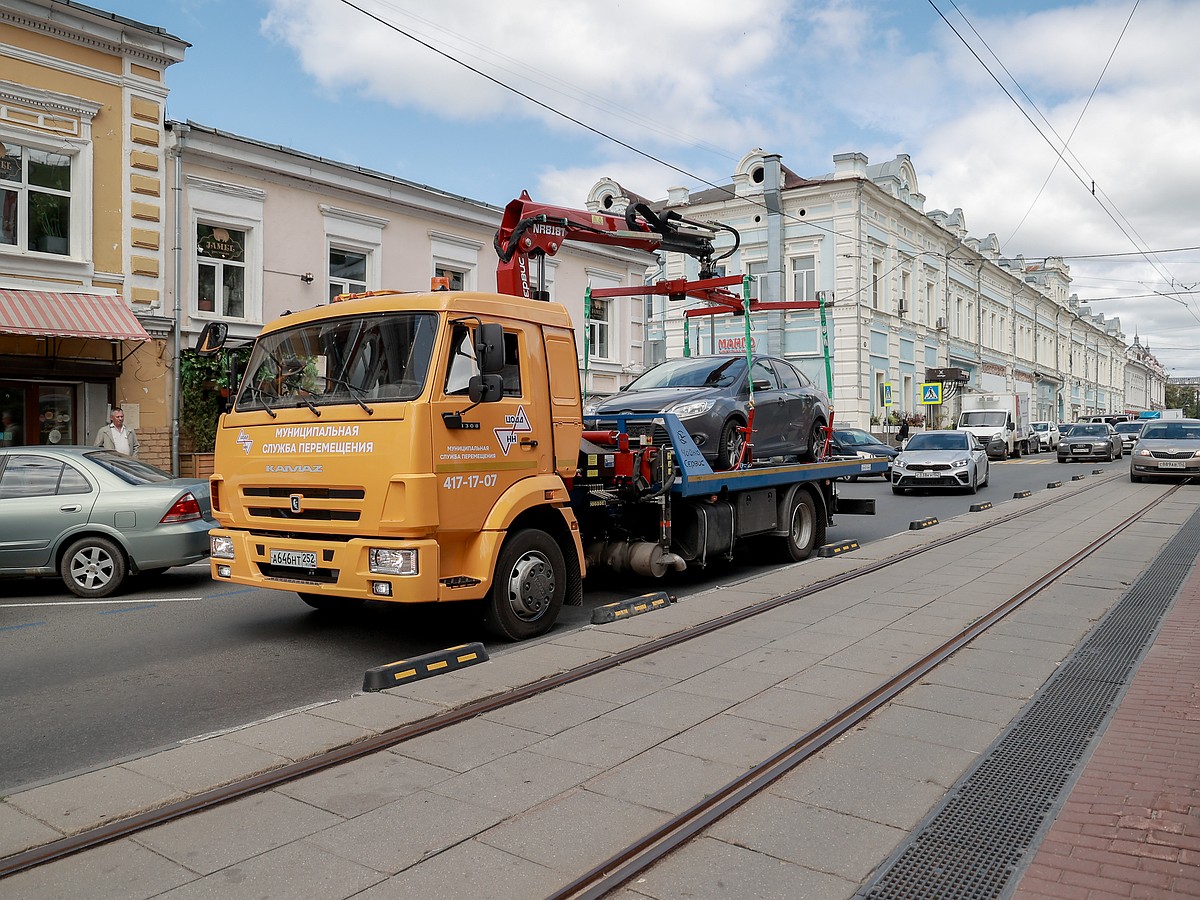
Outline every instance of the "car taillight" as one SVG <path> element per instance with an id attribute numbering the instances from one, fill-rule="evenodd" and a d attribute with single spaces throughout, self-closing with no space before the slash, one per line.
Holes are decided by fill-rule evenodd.
<path id="1" fill-rule="evenodd" d="M 161 519 L 159 524 L 168 524 L 184 522 L 202 518 L 201 510 L 198 502 L 191 492 L 187 492 L 179 498 Z"/>

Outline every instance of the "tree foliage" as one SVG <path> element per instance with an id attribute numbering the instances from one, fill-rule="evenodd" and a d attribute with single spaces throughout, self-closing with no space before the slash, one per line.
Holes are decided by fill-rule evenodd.
<path id="1" fill-rule="evenodd" d="M 231 355 L 237 356 L 239 367 L 244 367 L 247 351 L 223 351 L 215 356 L 204 357 L 191 350 L 184 350 L 180 360 L 181 398 L 180 415 L 180 431 L 189 439 L 195 452 L 204 453 L 213 452 L 219 417 L 224 408 L 229 385 L 229 360 Z"/>

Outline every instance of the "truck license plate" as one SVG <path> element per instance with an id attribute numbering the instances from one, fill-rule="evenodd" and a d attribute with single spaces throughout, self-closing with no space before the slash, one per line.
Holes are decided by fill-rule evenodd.
<path id="1" fill-rule="evenodd" d="M 270 554 L 270 564 L 292 568 L 308 569 L 317 568 L 317 553 L 309 551 L 296 551 L 271 549 Z"/>
<path id="2" fill-rule="evenodd" d="M 1186 467 L 1183 461 L 1169 461 L 1161 460 L 1157 463 L 1159 468 L 1170 469 L 1182 469 Z"/>

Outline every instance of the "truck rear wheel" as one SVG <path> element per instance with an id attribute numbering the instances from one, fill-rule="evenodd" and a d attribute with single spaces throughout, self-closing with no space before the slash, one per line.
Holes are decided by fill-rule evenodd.
<path id="1" fill-rule="evenodd" d="M 539 529 L 525 529 L 509 536 L 503 544 L 497 563 L 492 587 L 486 603 L 485 624 L 489 631 L 508 640 L 522 640 L 545 633 L 553 626 L 564 602 L 566 586 L 566 567 L 561 549 L 551 536 Z"/>
<path id="2" fill-rule="evenodd" d="M 785 561 L 800 561 L 808 558 L 815 545 L 817 533 L 817 509 L 812 497 L 808 491 L 802 489 L 795 492 L 790 509 L 787 534 L 781 540 L 781 555 Z"/>

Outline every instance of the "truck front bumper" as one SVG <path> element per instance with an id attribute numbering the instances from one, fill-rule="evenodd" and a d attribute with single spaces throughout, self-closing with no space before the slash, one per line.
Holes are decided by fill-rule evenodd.
<path id="1" fill-rule="evenodd" d="M 284 538 L 218 528 L 209 532 L 213 547 L 218 548 L 221 555 L 210 557 L 212 578 L 217 581 L 238 583 L 263 588 L 350 598 L 414 603 L 439 600 L 439 547 L 436 541 L 355 538 L 347 541 L 335 541 L 316 538 Z M 411 575 L 371 570 L 371 549 L 411 551 L 416 557 Z"/>

